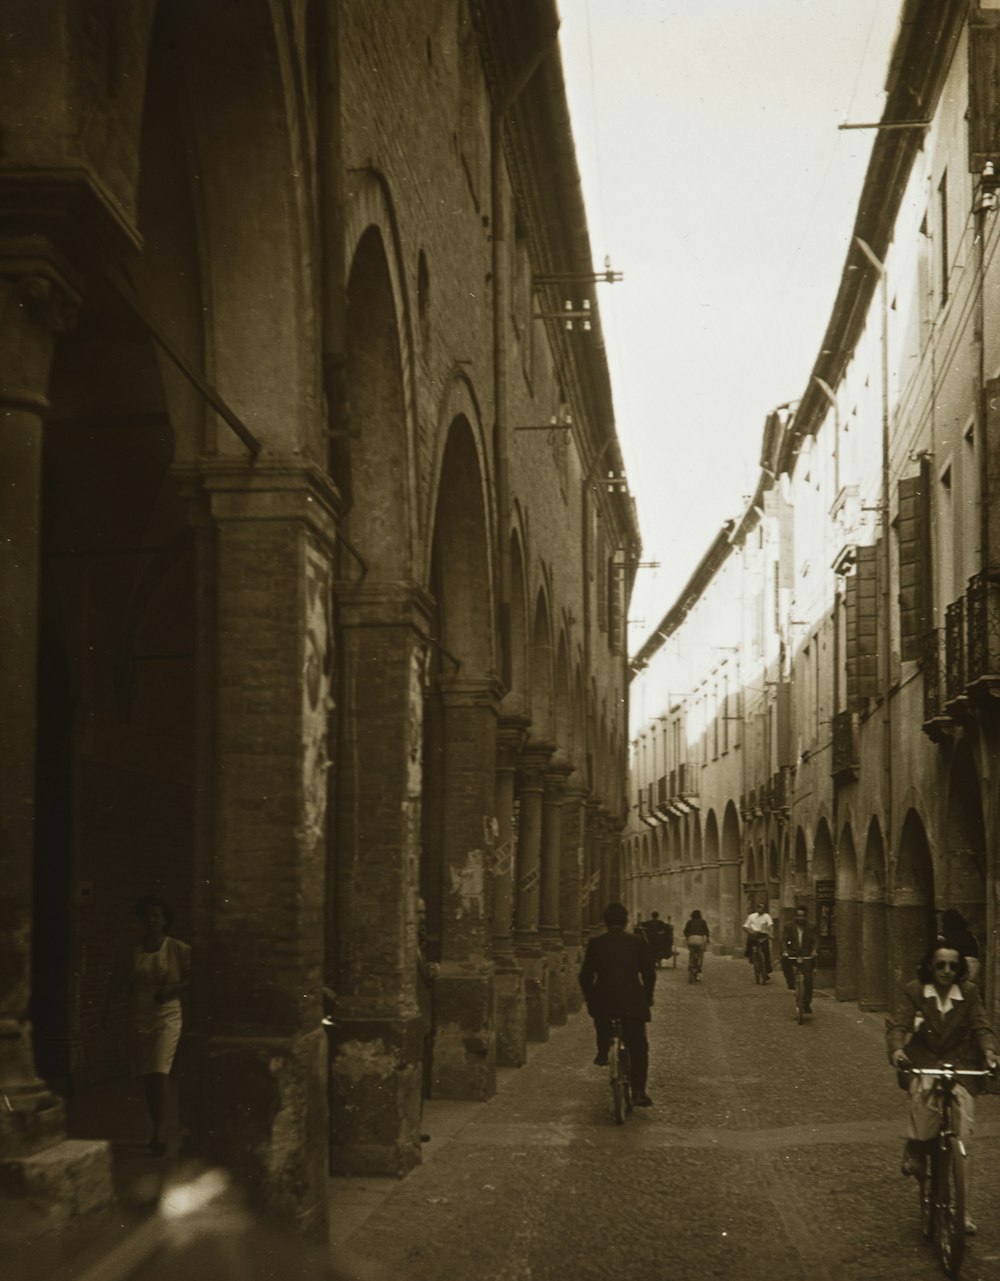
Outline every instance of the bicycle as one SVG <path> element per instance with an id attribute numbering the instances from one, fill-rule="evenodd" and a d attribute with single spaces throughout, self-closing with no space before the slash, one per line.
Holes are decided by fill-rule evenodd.
<path id="1" fill-rule="evenodd" d="M 615 1123 L 622 1126 L 633 1107 L 631 1076 L 631 1064 L 629 1052 L 623 1037 L 621 1019 L 613 1019 L 611 1025 L 611 1035 L 608 1052 L 609 1078 L 612 1092 L 613 1112 Z"/>
<path id="2" fill-rule="evenodd" d="M 704 945 L 691 943 L 689 946 L 688 979 L 689 983 L 696 983 L 700 978 L 703 965 L 704 951 Z"/>
<path id="3" fill-rule="evenodd" d="M 797 1022 L 801 1025 L 804 1021 L 807 1012 L 806 991 L 806 966 L 813 966 L 813 959 L 809 957 L 801 957 L 787 956 L 783 959 L 788 960 L 793 966 L 795 971 L 794 982 L 794 992 Z"/>
<path id="4" fill-rule="evenodd" d="M 898 1069 L 900 1075 L 935 1078 L 933 1096 L 940 1101 L 941 1119 L 937 1136 L 924 1144 L 923 1165 L 918 1180 L 921 1230 L 926 1241 L 936 1241 L 938 1257 L 946 1274 L 954 1278 L 958 1276 L 964 1254 L 966 1238 L 966 1148 L 952 1124 L 954 1090 L 961 1077 L 983 1078 L 994 1074 L 987 1070 L 964 1070 L 945 1063 L 941 1068 L 923 1068 L 907 1067 Z"/>
<path id="5" fill-rule="evenodd" d="M 765 984 L 768 980 L 768 971 L 764 945 L 767 940 L 767 935 L 750 935 L 751 941 L 751 954 L 755 984 Z"/>

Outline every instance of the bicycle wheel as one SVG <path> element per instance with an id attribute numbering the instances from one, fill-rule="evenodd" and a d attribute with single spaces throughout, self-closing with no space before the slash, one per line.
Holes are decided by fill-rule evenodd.
<path id="1" fill-rule="evenodd" d="M 800 1025 L 804 1022 L 805 1012 L 805 988 L 804 975 L 800 967 L 796 970 L 795 981 L 795 998 L 797 1020 Z"/>
<path id="2" fill-rule="evenodd" d="M 624 1046 L 619 1060 L 620 1066 L 624 1098 L 624 1105 L 626 1117 L 633 1109 L 633 1094 L 631 1080 L 631 1062 L 628 1050 Z"/>
<path id="3" fill-rule="evenodd" d="M 935 1208 L 935 1186 L 936 1162 L 931 1152 L 926 1151 L 923 1158 L 923 1169 L 919 1179 L 919 1199 L 921 1231 L 926 1240 L 930 1241 L 934 1238 L 936 1217 Z"/>
<path id="4" fill-rule="evenodd" d="M 764 967 L 764 960 L 762 948 L 758 945 L 754 950 L 754 976 L 756 984 L 762 984 L 765 978 Z"/>
<path id="5" fill-rule="evenodd" d="M 965 1179 L 965 1160 L 958 1138 L 952 1134 L 939 1150 L 936 1194 L 938 1214 L 938 1253 L 944 1271 L 951 1277 L 958 1277 L 964 1254 L 966 1236 L 965 1223 L 966 1200 Z"/>
<path id="6" fill-rule="evenodd" d="M 613 1112 L 615 1123 L 619 1125 L 624 1123 L 626 1111 L 623 1072 L 624 1047 L 618 1038 L 614 1037 L 610 1043 L 608 1056 L 609 1068 L 609 1076 L 612 1094 Z"/>

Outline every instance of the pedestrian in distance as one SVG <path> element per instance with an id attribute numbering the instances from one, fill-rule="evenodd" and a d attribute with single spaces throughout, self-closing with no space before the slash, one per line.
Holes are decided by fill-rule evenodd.
<path id="1" fill-rule="evenodd" d="M 707 922 L 702 916 L 700 910 L 694 908 L 683 928 L 683 933 L 689 952 L 698 954 L 691 958 L 695 963 L 693 967 L 689 960 L 689 970 L 693 969 L 696 978 L 700 979 L 701 965 L 704 953 L 710 942 L 710 934 Z"/>
<path id="2" fill-rule="evenodd" d="M 957 949 L 936 943 L 921 961 L 916 978 L 904 984 L 897 995 L 891 1020 L 887 1020 L 886 1038 L 889 1061 L 896 1068 L 940 1068 L 946 1063 L 960 1069 L 997 1069 L 999 1048 L 976 985 L 969 981 L 967 964 Z M 934 1078 L 913 1077 L 899 1082 L 907 1087 L 909 1099 L 909 1135 L 905 1144 L 901 1170 L 905 1176 L 920 1177 L 925 1145 L 936 1137 L 940 1122 L 940 1113 L 933 1105 Z M 969 1085 L 960 1084 L 955 1087 L 957 1133 L 967 1150 L 974 1125 L 974 1097 L 982 1088 L 979 1080 L 971 1077 Z M 966 1232 L 975 1232 L 975 1224 L 967 1218 Z"/>
<path id="3" fill-rule="evenodd" d="M 642 927 L 649 945 L 654 964 L 658 969 L 661 961 L 669 957 L 672 948 L 673 932 L 660 918 L 658 911 L 653 911 L 648 921 L 644 922 Z"/>
<path id="4" fill-rule="evenodd" d="M 134 1072 L 142 1078 L 145 1098 L 152 1128 L 148 1149 L 153 1155 L 163 1155 L 167 1149 L 165 1138 L 170 1074 L 182 1030 L 181 994 L 189 987 L 191 946 L 169 935 L 174 913 L 166 900 L 147 894 L 136 901 L 135 913 L 140 922 L 140 937 L 135 945 L 123 953 L 111 977 L 105 1005 L 103 1025 L 107 1026 L 112 1007 L 119 996 L 127 992 L 130 1001 L 131 1059 Z"/>
<path id="5" fill-rule="evenodd" d="M 633 1104 L 640 1107 L 651 1106 L 652 1101 L 646 1092 L 648 1069 L 648 1044 L 645 1024 L 650 1021 L 656 976 L 648 946 L 643 938 L 626 930 L 628 911 L 622 903 L 613 902 L 606 906 L 603 916 L 607 932 L 588 941 L 578 978 L 588 1012 L 594 1022 L 597 1046 L 594 1064 L 607 1066 L 613 1019 L 620 1020 L 624 1042 L 630 1057 Z"/>
<path id="6" fill-rule="evenodd" d="M 755 910 L 749 913 L 742 927 L 747 935 L 746 954 L 748 961 L 753 965 L 753 948 L 756 940 L 759 940 L 764 953 L 765 967 L 765 982 L 769 982 L 772 969 L 770 950 L 770 941 L 773 932 L 774 922 L 765 904 L 761 899 L 756 905 Z"/>
<path id="7" fill-rule="evenodd" d="M 795 971 L 793 960 L 799 959 L 809 962 L 803 968 L 805 986 L 804 995 L 804 1013 L 811 1014 L 815 968 L 817 962 L 818 938 L 816 930 L 809 924 L 807 909 L 801 905 L 796 907 L 794 921 L 785 932 L 780 964 L 789 990 L 795 990 Z"/>

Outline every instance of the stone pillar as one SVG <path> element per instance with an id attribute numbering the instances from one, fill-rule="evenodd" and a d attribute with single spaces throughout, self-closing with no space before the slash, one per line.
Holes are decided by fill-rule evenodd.
<path id="1" fill-rule="evenodd" d="M 896 888 L 891 905 L 887 909 L 888 1001 L 890 1008 L 901 985 L 915 977 L 918 966 L 934 937 L 932 907 L 905 888 Z"/>
<path id="2" fill-rule="evenodd" d="M 442 966 L 435 983 L 435 1036 L 433 1078 L 434 1097 L 485 1101 L 496 1091 L 495 993 L 491 951 L 492 931 L 491 873 L 496 779 L 497 714 L 502 690 L 494 678 L 450 678 L 441 680 L 444 723 L 444 793 L 442 799 Z"/>
<path id="3" fill-rule="evenodd" d="M 522 751 L 519 763 L 519 822 L 517 860 L 517 883 L 515 949 L 524 972 L 527 1014 L 527 1040 L 532 1041 L 548 1040 L 547 966 L 539 935 L 544 772 L 554 750 L 554 745 L 529 742 Z"/>
<path id="4" fill-rule="evenodd" d="M 205 662 L 210 665 L 215 716 L 211 736 L 199 744 L 211 818 L 203 833 L 211 848 L 199 851 L 192 983 L 192 1048 L 197 1059 L 189 1113 L 197 1117 L 192 1137 L 203 1156 L 226 1166 L 244 1183 L 254 1206 L 320 1237 L 327 1228 L 327 1146 L 316 1138 L 327 1133 L 327 1045 L 321 1022 L 325 927 L 327 758 L 333 638 L 331 628 L 332 555 L 337 497 L 325 475 L 294 457 L 204 461 L 199 474 L 214 529 L 211 584 L 199 584 Z"/>
<path id="5" fill-rule="evenodd" d="M 551 1026 L 566 1024 L 567 1016 L 567 994 L 566 957 L 562 939 L 561 915 L 562 811 L 568 777 L 573 771 L 573 766 L 563 760 L 552 760 L 544 775 L 540 904 L 540 943 L 547 960 L 548 980 L 547 1018 Z"/>
<path id="6" fill-rule="evenodd" d="M 703 865 L 702 894 L 704 903 L 703 914 L 710 923 L 712 950 L 716 952 L 724 951 L 724 932 L 721 927 L 720 894 L 720 868 L 717 862 Z"/>
<path id="7" fill-rule="evenodd" d="M 595 824 L 596 870 L 598 875 L 597 904 L 597 920 L 602 922 L 604 909 L 612 900 L 612 841 L 610 815 L 605 808 L 599 807 Z"/>
<path id="8" fill-rule="evenodd" d="M 836 911 L 836 937 L 837 955 L 836 978 L 836 998 L 842 1001 L 854 1001 L 858 999 L 859 989 L 859 958 L 861 954 L 861 905 L 854 897 L 837 900 Z"/>
<path id="9" fill-rule="evenodd" d="M 336 859 L 330 866 L 339 953 L 326 955 L 327 984 L 337 992 L 330 1065 L 331 1167 L 337 1173 L 400 1175 L 420 1160 L 421 1070 L 425 1029 L 419 1017 L 415 987 L 417 970 L 416 903 L 421 840 L 420 813 L 423 778 L 423 662 L 431 604 L 424 592 L 412 583 L 367 583 L 337 589 L 342 654 L 335 805 Z"/>
<path id="10" fill-rule="evenodd" d="M 513 819 L 515 774 L 518 759 L 530 722 L 527 717 L 503 714 L 498 722 L 495 806 L 498 828 L 493 868 L 493 940 L 497 1065 L 505 1067 L 522 1066 L 527 1060 L 526 1009 L 524 974 L 515 954 L 513 936 L 514 890 L 513 885 L 517 853 Z"/>
<path id="11" fill-rule="evenodd" d="M 861 943 L 862 966 L 859 984 L 859 1005 L 864 1010 L 884 1010 L 887 1006 L 888 986 L 887 935 L 886 903 L 881 899 L 865 899 L 861 908 Z"/>
<path id="12" fill-rule="evenodd" d="M 741 913 L 740 871 L 741 863 L 739 859 L 721 859 L 719 863 L 719 917 L 718 926 L 719 936 L 726 950 L 738 956 L 743 950 L 742 921 L 746 918 Z"/>
<path id="13" fill-rule="evenodd" d="M 560 916 L 562 937 L 566 955 L 566 1001 L 568 1013 L 578 1011 L 583 1004 L 577 976 L 582 959 L 588 902 L 585 896 L 585 831 L 587 790 L 578 773 L 568 779 L 562 813 L 561 899 Z"/>
<path id="14" fill-rule="evenodd" d="M 45 239 L 27 238 L 0 242 L 0 710 L 0 845 L 4 869 L 0 882 L 0 1199 L 40 1200 L 53 1217 L 96 1207 L 111 1200 L 110 1160 L 106 1143 L 66 1141 L 64 1105 L 36 1075 L 30 1018 L 36 787 L 35 781 L 43 424 L 55 335 L 71 323 L 80 297 L 74 273 Z"/>

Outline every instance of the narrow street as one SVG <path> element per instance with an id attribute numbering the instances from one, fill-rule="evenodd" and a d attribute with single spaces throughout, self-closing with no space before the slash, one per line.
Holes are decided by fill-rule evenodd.
<path id="1" fill-rule="evenodd" d="M 708 957 L 702 983 L 689 986 L 681 954 L 677 969 L 660 970 L 651 1033 L 650 1110 L 635 1112 L 623 1128 L 613 1125 L 605 1071 L 593 1065 L 592 1028 L 585 1014 L 577 1015 L 546 1044 L 534 1047 L 527 1067 L 502 1073 L 499 1092 L 488 1104 L 429 1103 L 425 1113 L 425 1164 L 404 1180 L 334 1180 L 331 1210 L 334 1243 L 408 1281 L 577 1281 L 614 1275 L 628 1281 L 766 1276 L 772 1281 L 918 1280 L 943 1276 L 936 1258 L 919 1234 L 915 1185 L 898 1173 L 905 1104 L 882 1049 L 884 1014 L 867 1014 L 817 991 L 813 1016 L 800 1028 L 779 972 L 767 987 L 756 987 L 743 960 Z M 971 1207 L 980 1229 L 968 1250 L 962 1274 L 966 1281 L 1000 1280 L 1000 1231 L 994 1190 L 1000 1177 L 1000 1113 L 993 1097 L 979 1098 Z"/>

